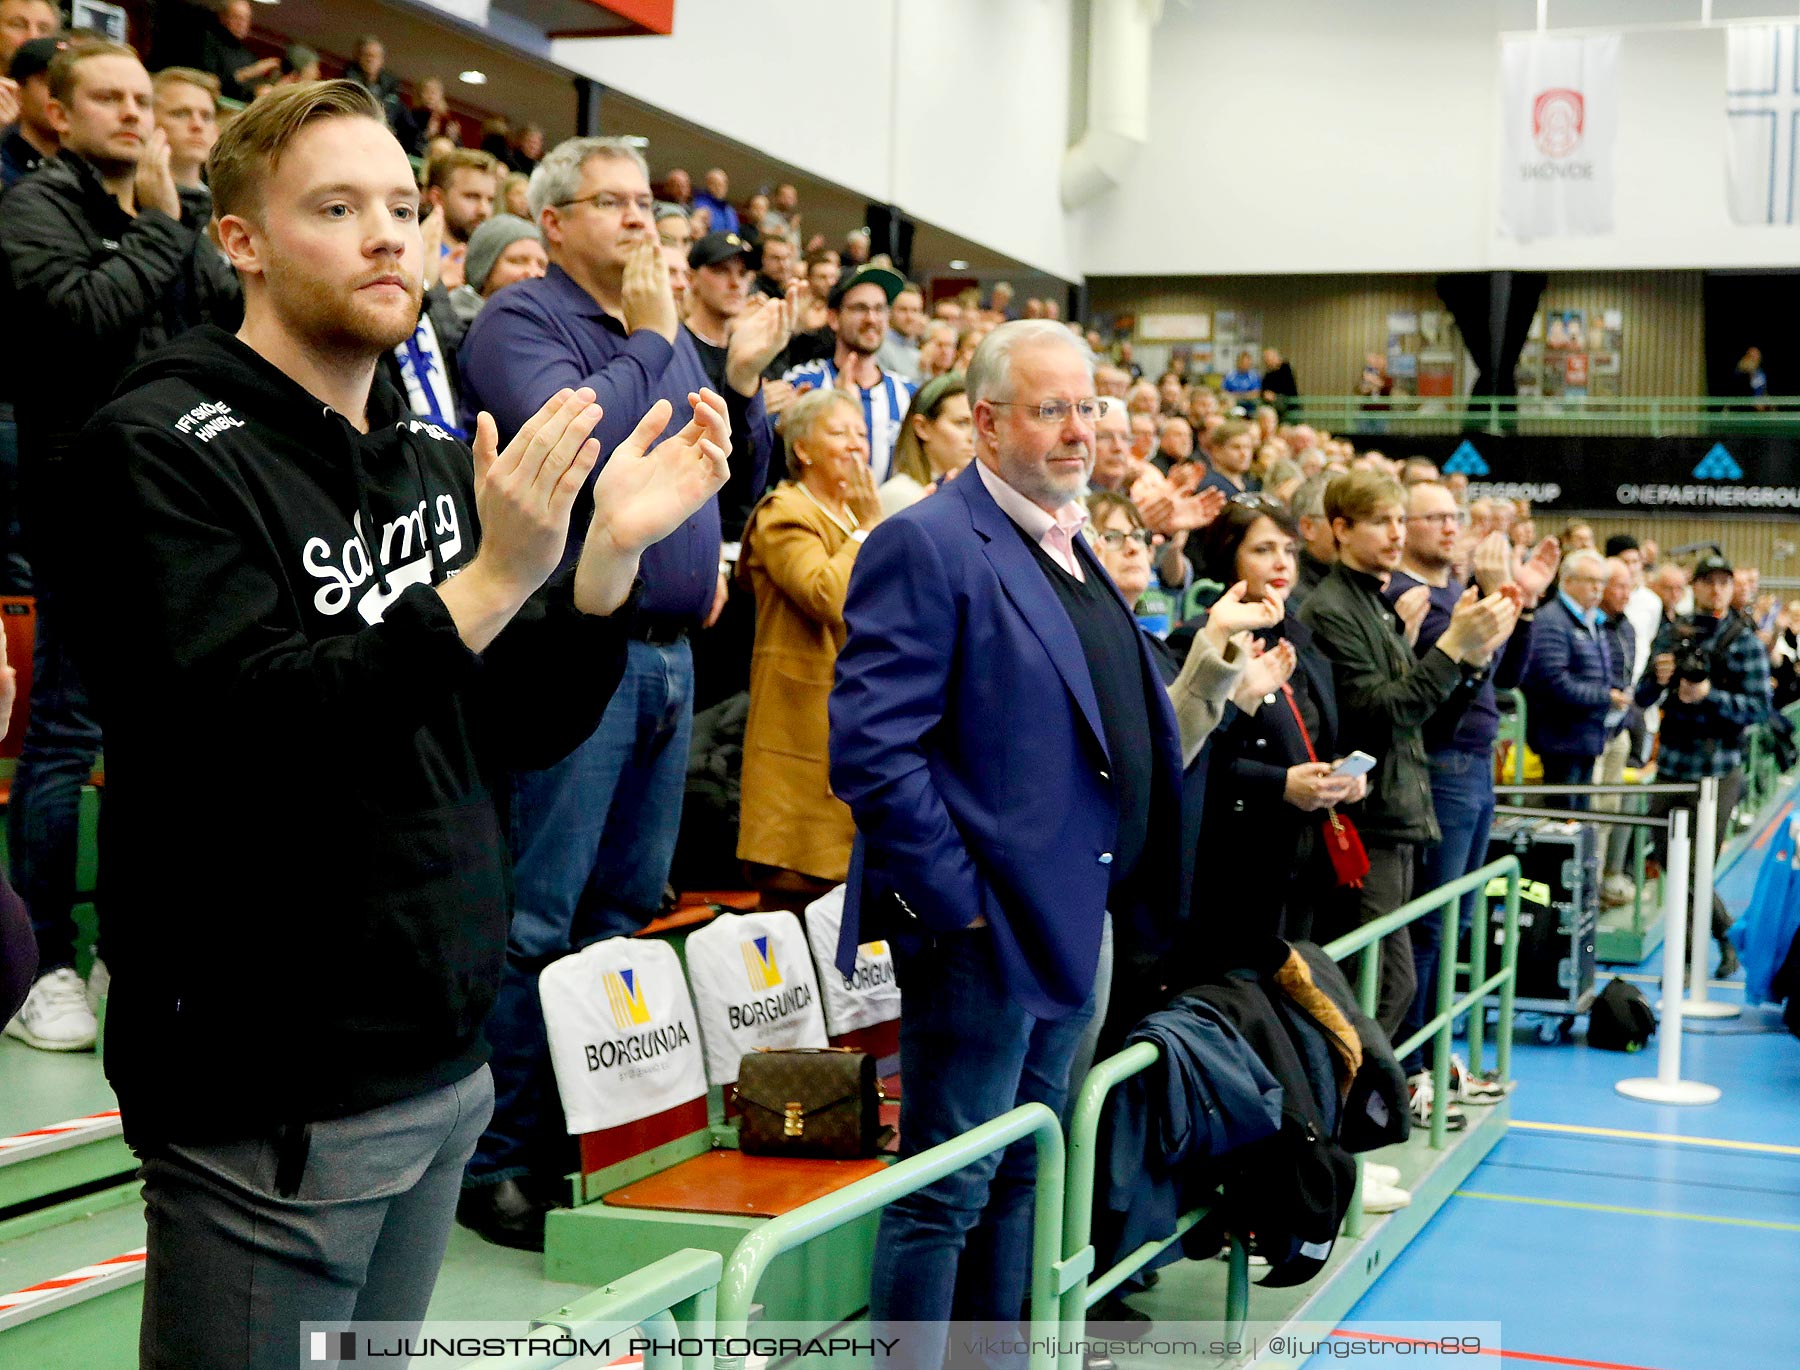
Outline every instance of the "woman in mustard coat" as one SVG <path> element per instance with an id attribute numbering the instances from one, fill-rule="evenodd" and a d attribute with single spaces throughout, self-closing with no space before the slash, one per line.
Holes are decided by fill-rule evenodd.
<path id="1" fill-rule="evenodd" d="M 750 700 L 743 755 L 739 856 L 768 907 L 810 899 L 845 880 L 855 827 L 849 810 L 829 789 L 828 704 L 836 658 L 845 638 L 843 613 L 848 582 L 861 543 L 883 514 L 869 465 L 868 439 L 861 405 L 853 394 L 835 389 L 807 393 L 786 412 L 784 424 L 790 478 L 758 503 L 747 523 L 739 565 L 756 598 L 756 629 L 751 666 Z"/>

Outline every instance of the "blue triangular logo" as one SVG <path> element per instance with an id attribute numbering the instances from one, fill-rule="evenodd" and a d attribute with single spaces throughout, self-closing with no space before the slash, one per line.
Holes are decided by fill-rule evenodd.
<path id="1" fill-rule="evenodd" d="M 1696 479 L 1707 480 L 1739 480 L 1743 478 L 1743 469 L 1722 444 L 1716 442 L 1695 468 L 1693 474 Z"/>
<path id="2" fill-rule="evenodd" d="M 1474 477 L 1487 477 L 1490 473 L 1490 467 L 1470 441 L 1464 440 L 1441 468 L 1442 474 L 1462 474 Z"/>

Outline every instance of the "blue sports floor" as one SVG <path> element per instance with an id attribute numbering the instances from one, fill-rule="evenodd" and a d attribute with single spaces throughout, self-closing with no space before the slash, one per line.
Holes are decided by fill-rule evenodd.
<path id="1" fill-rule="evenodd" d="M 1346 1329 L 1425 1318 L 1499 1322 L 1502 1350 L 1477 1357 L 1426 1356 L 1412 1363 L 1583 1367 L 1602 1370 L 1778 1370 L 1800 1366 L 1800 1046 L 1773 1009 L 1753 1007 L 1738 1019 L 1689 1024 L 1684 1040 L 1682 1077 L 1716 1085 L 1724 1092 L 1717 1104 L 1683 1109 L 1637 1102 L 1614 1093 L 1615 1080 L 1655 1073 L 1655 1045 L 1632 1056 L 1575 1045 L 1538 1046 L 1521 1033 L 1512 1061 L 1519 1082 L 1510 1132 L 1342 1323 Z M 1736 915 L 1751 892 L 1761 851 L 1750 845 L 1721 875 L 1719 890 Z M 1631 975 L 1654 1003 L 1661 956 L 1641 967 L 1608 967 Z M 1727 988 L 1715 981 L 1713 997 L 1742 1002 L 1741 976 Z M 1345 1363 L 1336 1355 L 1313 1357 L 1308 1366 Z"/>

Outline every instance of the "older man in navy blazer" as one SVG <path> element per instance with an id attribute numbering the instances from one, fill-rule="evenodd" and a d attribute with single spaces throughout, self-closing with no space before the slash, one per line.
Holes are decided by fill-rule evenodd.
<path id="1" fill-rule="evenodd" d="M 893 940 L 902 994 L 902 1146 L 914 1154 L 1031 1100 L 1062 1108 L 1074 1049 L 1092 1013 L 1103 919 L 1112 910 L 1122 963 L 1154 955 L 1177 911 L 1181 753 L 1176 720 L 1143 632 L 1081 535 L 1080 496 L 1093 466 L 1098 404 L 1086 345 L 1055 322 L 1019 321 L 997 328 L 980 346 L 967 374 L 977 433 L 977 461 L 943 491 L 875 527 L 859 554 L 846 601 L 847 636 L 830 705 L 832 789 L 852 808 L 859 830 L 839 957 L 871 937 Z M 908 1365 L 941 1362 L 945 1319 L 1009 1324 L 1023 1309 L 1036 1153 L 1028 1141 L 894 1203 L 882 1215 L 870 1310 L 880 1323 L 937 1324 L 937 1338 L 915 1327 L 899 1353 Z"/>

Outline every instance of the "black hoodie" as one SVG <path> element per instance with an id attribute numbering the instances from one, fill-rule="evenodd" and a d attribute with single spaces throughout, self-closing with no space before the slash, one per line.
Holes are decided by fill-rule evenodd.
<path id="1" fill-rule="evenodd" d="M 435 586 L 468 565 L 477 545 L 471 453 L 376 382 L 365 435 L 227 332 L 204 326 L 137 365 L 80 436 L 92 544 L 71 549 L 76 643 L 107 741 L 106 882 L 111 990 L 105 1060 L 131 1144 L 253 1136 L 367 1109 L 463 1078 L 486 1058 L 479 1030 L 501 977 L 512 888 L 494 786 L 506 768 L 550 765 L 593 731 L 622 673 L 629 610 L 599 619 L 575 610 L 568 572 L 550 582 L 479 656 L 465 647 Z"/>

